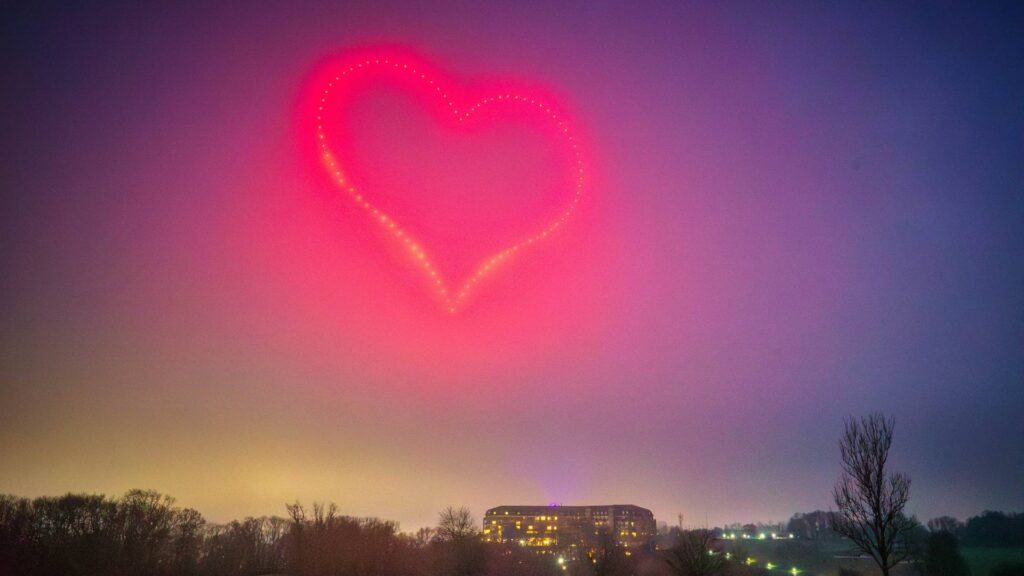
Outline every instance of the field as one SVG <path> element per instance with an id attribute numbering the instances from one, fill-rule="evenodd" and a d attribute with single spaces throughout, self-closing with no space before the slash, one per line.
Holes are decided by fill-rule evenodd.
<path id="1" fill-rule="evenodd" d="M 785 541 L 755 540 L 731 541 L 725 549 L 731 552 L 733 557 L 741 559 L 751 558 L 756 566 L 763 567 L 770 561 L 779 575 L 794 568 L 808 576 L 836 576 L 840 568 L 854 570 L 865 576 L 870 576 L 879 573 L 871 559 L 851 557 L 848 545 L 842 542 L 799 540 Z M 988 576 L 993 568 L 1001 562 L 1024 562 L 1024 548 L 976 548 L 963 548 L 962 553 L 970 568 L 972 576 Z M 899 572 L 908 575 L 917 574 L 909 565 Z"/>
<path id="2" fill-rule="evenodd" d="M 1016 562 L 1024 564 L 1024 547 L 1012 548 L 990 548 L 975 547 L 971 548 L 963 548 L 962 553 L 968 564 L 971 570 L 972 576 L 988 576 L 992 568 L 1002 562 Z"/>

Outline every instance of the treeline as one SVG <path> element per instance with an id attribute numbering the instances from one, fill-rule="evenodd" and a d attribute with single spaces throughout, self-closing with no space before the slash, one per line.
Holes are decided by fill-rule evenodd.
<path id="1" fill-rule="evenodd" d="M 999 511 L 984 511 L 982 514 L 968 518 L 966 523 L 948 515 L 931 519 L 925 525 L 930 533 L 947 532 L 955 536 L 963 547 L 1024 547 L 1024 513 L 1006 513 Z M 840 538 L 832 529 L 834 512 L 817 510 L 813 512 L 796 514 L 786 523 L 785 531 L 800 539 L 823 540 Z"/>
<path id="2" fill-rule="evenodd" d="M 835 512 L 818 510 L 808 513 L 797 513 L 789 520 L 786 526 L 786 532 L 792 534 L 799 539 L 822 540 L 838 539 L 842 538 L 833 530 Z"/>
<path id="3" fill-rule="evenodd" d="M 102 575 L 151 574 L 155 575 L 196 574 L 206 534 L 205 521 L 196 510 L 175 508 L 171 498 L 149 491 L 131 491 L 120 499 L 109 499 L 103 496 L 69 494 L 59 498 L 44 497 L 31 500 L 4 495 L 0 497 L 0 573 L 54 575 L 63 574 Z"/>
<path id="4" fill-rule="evenodd" d="M 287 517 L 249 518 L 224 525 L 209 524 L 196 510 L 177 507 L 173 498 L 152 491 L 134 490 L 119 498 L 77 494 L 29 499 L 0 494 L 0 574 L 18 576 L 254 576 L 273 574 L 304 576 L 469 576 L 477 574 L 547 576 L 555 573 L 552 561 L 542 562 L 520 551 L 484 547 L 474 526 L 465 526 L 463 533 L 446 529 L 424 529 L 415 534 L 402 534 L 394 522 L 339 515 L 334 505 L 313 505 L 310 509 L 299 504 L 286 505 Z"/>
<path id="5" fill-rule="evenodd" d="M 945 531 L 954 534 L 964 546 L 977 547 L 1024 547 L 1024 513 L 1007 513 L 996 511 L 986 511 L 978 516 L 970 517 L 966 522 L 962 522 L 955 518 L 947 516 L 935 518 L 928 521 L 927 526 L 932 532 Z"/>
<path id="6" fill-rule="evenodd" d="M 251 518 L 220 525 L 207 522 L 198 511 L 176 506 L 173 498 L 152 491 L 134 490 L 119 498 L 78 494 L 30 499 L 0 495 L 0 576 L 258 576 L 278 574 L 296 576 L 658 576 L 701 574 L 764 575 L 765 570 L 742 564 L 748 554 L 715 545 L 712 531 L 675 531 L 659 550 L 621 549 L 605 534 L 601 545 L 576 562 L 558 563 L 554 556 L 537 556 L 521 546 L 482 542 L 475 518 L 466 509 L 445 509 L 435 527 L 404 534 L 394 522 L 340 515 L 334 505 L 285 505 L 286 516 Z M 965 522 L 948 517 L 935 518 L 919 528 L 916 565 L 926 567 L 925 573 L 958 576 L 967 574 L 958 546 L 1024 547 L 1024 515 L 988 511 Z M 805 547 L 809 540 L 830 537 L 831 512 L 796 514 L 785 527 L 799 539 L 786 544 Z M 799 554 L 791 558 L 777 557 L 776 561 L 802 566 L 805 559 Z M 778 525 L 741 526 L 747 531 L 783 528 Z M 723 554 L 708 554 L 713 546 Z M 734 560 L 725 562 L 729 551 Z"/>
<path id="7" fill-rule="evenodd" d="M 176 506 L 173 498 L 152 491 L 134 490 L 119 498 L 78 494 L 30 499 L 0 495 L 0 576 L 261 576 L 265 575 L 320 576 L 666 576 L 679 573 L 666 559 L 676 561 L 686 555 L 618 547 L 609 537 L 604 546 L 579 561 L 560 564 L 553 555 L 539 556 L 522 547 L 482 542 L 476 520 L 468 510 L 448 508 L 441 513 L 436 527 L 403 534 L 394 522 L 340 515 L 334 505 L 287 505 L 287 516 L 250 518 L 221 525 L 207 523 L 198 511 Z M 759 572 L 739 566 L 724 573 L 748 576 Z M 695 559 L 702 562 L 708 555 L 702 549 Z"/>

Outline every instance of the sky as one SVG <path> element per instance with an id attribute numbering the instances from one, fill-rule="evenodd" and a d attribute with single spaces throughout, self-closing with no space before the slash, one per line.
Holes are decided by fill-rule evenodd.
<path id="1" fill-rule="evenodd" d="M 285 502 L 335 501 L 344 514 L 390 518 L 407 530 L 431 524 L 446 505 L 466 505 L 477 514 L 497 505 L 631 503 L 650 508 L 659 520 L 692 524 L 785 519 L 796 512 L 828 508 L 839 471 L 838 439 L 845 418 L 882 410 L 897 421 L 892 466 L 913 477 L 909 510 L 922 518 L 1024 508 L 1024 87 L 1024 10 L 1013 3 L 404 2 L 385 0 L 172 5 L 8 3 L 0 10 L 0 153 L 0 491 L 27 496 L 85 491 L 116 495 L 136 486 L 166 492 L 215 521 L 285 512 Z M 453 314 L 412 252 L 334 179 L 317 144 L 316 97 L 334 72 L 364 53 L 388 54 L 428 71 L 458 108 L 504 93 L 536 97 L 558 119 L 506 102 L 461 122 L 425 86 L 386 71 L 369 73 L 325 103 L 325 139 L 355 185 L 424 247 L 446 286 L 461 286 L 486 259 L 564 217 L 564 226 L 490 270 Z M 558 122 L 565 122 L 582 153 L 576 157 Z M 585 173 L 577 205 L 572 199 L 577 168 Z"/>

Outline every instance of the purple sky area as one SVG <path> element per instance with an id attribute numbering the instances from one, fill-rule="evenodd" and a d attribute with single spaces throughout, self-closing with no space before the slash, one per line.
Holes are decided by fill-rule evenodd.
<path id="1" fill-rule="evenodd" d="M 395 519 L 408 529 L 431 523 L 442 506 L 544 503 L 636 503 L 671 522 L 681 512 L 694 522 L 768 520 L 829 506 L 843 417 L 882 409 L 898 421 L 893 464 L 913 477 L 911 510 L 922 518 L 1024 508 L 1024 39 L 1021 4 L 852 3 L 343 2 L 176 5 L 78 3 L 68 9 L 44 2 L 0 8 L 0 152 L 0 491 L 30 496 L 75 491 L 118 493 L 136 486 L 166 491 L 215 520 L 284 512 L 285 501 L 332 500 L 346 513 Z M 498 274 L 463 313 L 448 316 L 431 305 L 390 249 L 309 159 L 301 100 L 321 59 L 358 45 L 403 44 L 458 80 L 509 78 L 547 88 L 571 110 L 588 144 L 590 184 L 578 215 L 551 241 Z"/>

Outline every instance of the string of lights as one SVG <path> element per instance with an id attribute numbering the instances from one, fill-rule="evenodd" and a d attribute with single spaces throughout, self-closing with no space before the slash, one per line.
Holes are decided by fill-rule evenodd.
<path id="1" fill-rule="evenodd" d="M 536 98 L 520 94 L 503 93 L 481 99 L 461 111 L 445 89 L 431 77 L 413 65 L 390 58 L 371 58 L 344 68 L 327 83 L 319 102 L 316 119 L 316 134 L 321 156 L 334 182 L 405 248 L 412 257 L 415 264 L 424 272 L 447 312 L 454 314 L 464 307 L 477 285 L 520 252 L 547 238 L 566 223 L 576 210 L 583 194 L 585 181 L 583 157 L 577 140 L 571 131 L 568 122 L 547 104 Z M 574 180 L 572 197 L 567 206 L 553 221 L 519 241 L 485 258 L 460 286 L 450 286 L 421 242 L 417 240 L 391 216 L 372 203 L 346 176 L 341 162 L 330 148 L 323 117 L 330 97 L 336 86 L 355 75 L 368 70 L 381 68 L 409 75 L 431 89 L 432 93 L 442 100 L 458 122 L 466 122 L 485 106 L 510 105 L 527 106 L 544 115 L 557 128 L 557 132 L 564 138 L 573 155 Z"/>

